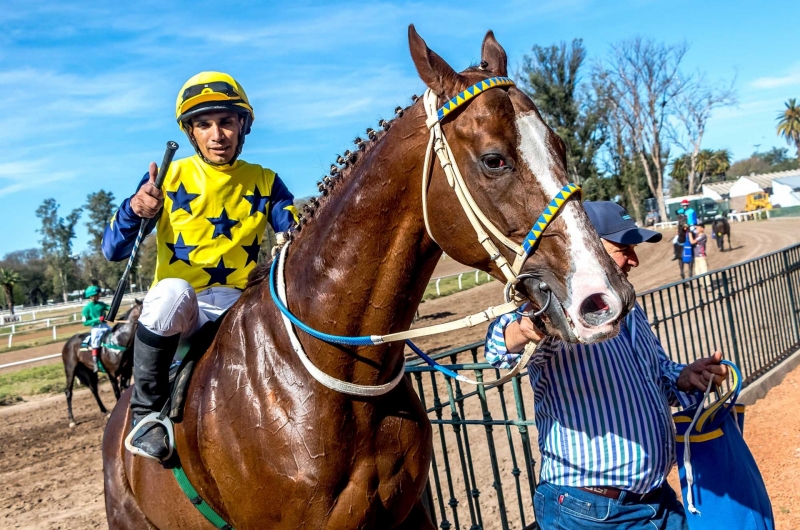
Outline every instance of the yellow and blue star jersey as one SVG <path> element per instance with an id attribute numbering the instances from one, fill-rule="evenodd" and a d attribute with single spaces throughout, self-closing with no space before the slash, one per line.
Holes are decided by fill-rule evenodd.
<path id="1" fill-rule="evenodd" d="M 240 160 L 229 166 L 211 166 L 195 155 L 170 164 L 163 186 L 164 204 L 154 222 L 149 223 L 148 230 L 156 229 L 158 257 L 153 285 L 165 278 L 183 278 L 199 292 L 215 285 L 243 289 L 249 273 L 256 265 L 259 249 L 268 221 L 276 232 L 288 231 L 297 221 L 292 195 L 277 175 L 271 170 Z M 115 213 L 105 230 L 103 240 L 103 253 L 110 261 L 122 261 L 130 256 L 142 219 L 132 211 L 128 197 Z M 149 180 L 149 175 L 145 174 L 136 191 Z"/>

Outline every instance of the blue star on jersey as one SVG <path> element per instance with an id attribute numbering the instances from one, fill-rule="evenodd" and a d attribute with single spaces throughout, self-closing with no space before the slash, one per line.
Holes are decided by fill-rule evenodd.
<path id="1" fill-rule="evenodd" d="M 222 212 L 219 217 L 213 218 L 208 218 L 206 219 L 214 225 L 214 232 L 212 236 L 212 240 L 220 236 L 224 236 L 231 240 L 232 240 L 231 229 L 235 226 L 239 224 L 239 221 L 234 219 L 230 219 L 224 207 L 223 206 Z"/>
<path id="2" fill-rule="evenodd" d="M 251 206 L 250 215 L 254 215 L 260 212 L 266 215 L 267 213 L 267 205 L 270 199 L 270 195 L 262 196 L 260 191 L 256 185 L 253 194 L 244 196 L 244 199 L 250 202 Z"/>
<path id="3" fill-rule="evenodd" d="M 226 285 L 228 276 L 237 270 L 236 268 L 226 268 L 224 262 L 224 258 L 221 258 L 217 266 L 208 268 L 202 268 L 211 276 L 207 285 L 208 286 L 215 284 Z"/>
<path id="4" fill-rule="evenodd" d="M 182 234 L 179 233 L 176 241 L 174 244 L 166 242 L 166 245 L 169 250 L 173 252 L 173 256 L 170 259 L 170 264 L 180 260 L 188 265 L 191 265 L 189 254 L 197 248 L 197 246 L 185 245 Z"/>
<path id="5" fill-rule="evenodd" d="M 258 240 L 258 236 L 256 235 L 251 245 L 241 245 L 247 254 L 247 260 L 245 266 L 249 265 L 252 261 L 257 263 L 260 246 Z"/>
<path id="6" fill-rule="evenodd" d="M 180 183 L 176 192 L 167 191 L 167 195 L 173 202 L 171 212 L 175 212 L 177 210 L 182 209 L 191 215 L 192 213 L 190 202 L 200 196 L 199 194 L 188 193 L 183 183 Z"/>

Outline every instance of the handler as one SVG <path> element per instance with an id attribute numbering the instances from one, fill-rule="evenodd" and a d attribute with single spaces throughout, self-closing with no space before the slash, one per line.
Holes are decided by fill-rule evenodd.
<path id="1" fill-rule="evenodd" d="M 588 529 L 609 528 L 678 530 L 687 528 L 684 509 L 665 480 L 675 461 L 675 437 L 670 404 L 688 406 L 697 398 L 684 393 L 706 388 L 710 378 L 720 385 L 728 375 L 720 351 L 686 366 L 669 361 L 642 309 L 637 305 L 624 321 L 617 337 L 595 344 L 570 344 L 543 335 L 530 319 L 512 314 L 502 316 L 490 325 L 485 348 L 487 360 L 496 367 L 508 368 L 514 365 L 525 344 L 530 340 L 541 342 L 528 367 L 535 398 L 535 414 L 540 452 L 542 456 L 540 483 L 534 498 L 536 519 L 542 529 Z M 661 233 L 639 228 L 621 206 L 611 202 L 584 202 L 585 208 L 608 253 L 626 276 L 639 262 L 635 249 L 636 244 L 661 241 Z"/>
<path id="2" fill-rule="evenodd" d="M 180 90 L 176 104 L 177 122 L 195 148 L 197 154 L 171 163 L 163 187 L 167 197 L 153 184 L 157 173 L 156 163 L 152 163 L 133 196 L 123 202 L 103 234 L 103 252 L 108 260 L 119 261 L 129 258 L 142 218 L 155 218 L 157 253 L 155 279 L 145 299 L 134 346 L 134 390 L 130 401 L 134 424 L 150 413 L 161 409 L 169 393 L 168 371 L 180 339 L 187 339 L 206 322 L 215 320 L 237 300 L 246 284 L 249 273 L 255 266 L 268 221 L 276 232 L 287 232 L 296 224 L 297 218 L 292 195 L 273 171 L 238 159 L 254 118 L 254 112 L 242 87 L 228 73 L 202 72 L 189 79 Z M 133 441 L 133 445 L 159 461 L 168 455 L 169 449 L 166 431 L 161 424 L 153 424 Z"/>

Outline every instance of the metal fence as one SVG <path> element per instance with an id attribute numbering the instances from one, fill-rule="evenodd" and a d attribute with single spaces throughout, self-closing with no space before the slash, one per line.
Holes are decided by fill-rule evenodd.
<path id="1" fill-rule="evenodd" d="M 536 489 L 538 452 L 535 423 L 525 410 L 532 410 L 533 398 L 530 384 L 520 376 L 501 386 L 489 389 L 467 387 L 416 361 L 408 362 L 407 370 L 434 427 L 434 451 L 426 503 L 437 525 L 443 529 L 496 530 L 538 528 L 534 520 L 532 499 Z M 719 349 L 742 369 L 745 387 L 800 348 L 800 301 L 800 244 L 740 264 L 642 293 L 638 300 L 668 355 L 677 362 L 688 363 Z M 475 343 L 433 356 L 479 381 L 497 378 L 500 373 L 482 360 L 483 343 Z"/>

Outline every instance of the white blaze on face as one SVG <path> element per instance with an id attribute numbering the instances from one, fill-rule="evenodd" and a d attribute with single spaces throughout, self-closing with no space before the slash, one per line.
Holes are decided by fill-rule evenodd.
<path id="1" fill-rule="evenodd" d="M 569 201 L 560 211 L 559 216 L 566 224 L 568 236 L 568 249 L 571 268 L 566 279 L 568 299 L 561 301 L 567 314 L 571 318 L 576 336 L 582 341 L 590 341 L 599 335 L 604 335 L 611 332 L 613 319 L 599 326 L 594 326 L 586 322 L 580 312 L 581 304 L 592 295 L 600 294 L 615 317 L 621 312 L 622 304 L 620 297 L 611 286 L 606 273 L 599 260 L 599 252 L 604 252 L 599 241 L 592 241 L 596 236 L 588 234 L 577 214 L 578 206 L 576 201 Z M 562 188 L 552 173 L 552 155 L 547 145 L 548 128 L 535 112 L 531 112 L 516 117 L 516 125 L 520 140 L 518 151 L 544 191 L 548 203 Z"/>

